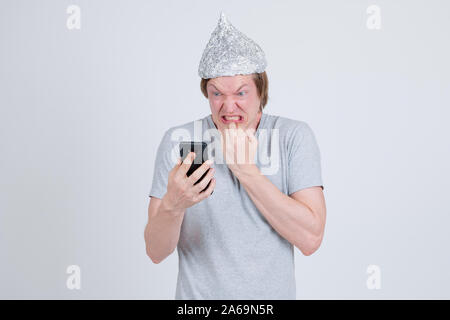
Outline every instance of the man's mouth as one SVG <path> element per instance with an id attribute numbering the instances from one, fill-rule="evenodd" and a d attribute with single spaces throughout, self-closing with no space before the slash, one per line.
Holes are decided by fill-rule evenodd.
<path id="1" fill-rule="evenodd" d="M 243 122 L 243 117 L 239 115 L 234 115 L 232 116 L 222 116 L 221 119 L 223 123 L 228 124 L 233 122 L 235 123 L 239 123 Z"/>

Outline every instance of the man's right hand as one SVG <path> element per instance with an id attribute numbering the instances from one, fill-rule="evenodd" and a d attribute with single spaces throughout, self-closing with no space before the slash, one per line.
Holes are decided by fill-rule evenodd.
<path id="1" fill-rule="evenodd" d="M 181 158 L 179 158 L 176 164 L 169 174 L 167 191 L 162 200 L 162 204 L 171 211 L 177 214 L 181 214 L 188 208 L 202 201 L 211 195 L 215 186 L 214 170 L 211 166 L 213 162 L 211 160 L 207 160 L 188 177 L 187 178 L 187 173 L 196 155 L 191 151 L 181 164 Z M 194 185 L 202 176 L 211 167 L 211 169 L 206 175 L 198 184 Z M 210 181 L 211 182 L 208 188 L 202 192 Z"/>

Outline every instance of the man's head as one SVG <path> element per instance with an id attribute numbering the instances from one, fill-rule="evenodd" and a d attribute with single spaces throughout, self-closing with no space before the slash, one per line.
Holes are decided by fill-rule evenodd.
<path id="1" fill-rule="evenodd" d="M 200 85 L 202 93 L 209 101 L 213 120 L 218 129 L 222 129 L 227 128 L 231 122 L 235 122 L 238 128 L 246 129 L 249 128 L 255 128 L 259 122 L 262 110 L 268 102 L 268 80 L 265 70 L 264 72 L 245 75 L 225 76 L 208 79 L 202 79 Z M 235 116 L 239 118 L 230 118 L 227 116 Z"/>

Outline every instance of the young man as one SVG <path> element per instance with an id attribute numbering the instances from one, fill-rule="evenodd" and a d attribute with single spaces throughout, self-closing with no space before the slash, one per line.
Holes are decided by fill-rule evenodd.
<path id="1" fill-rule="evenodd" d="M 268 82 L 265 70 L 267 64 L 264 53 L 258 45 L 230 24 L 222 12 L 218 26 L 214 31 L 200 61 L 201 90 L 209 101 L 211 114 L 202 119 L 171 128 L 166 132 L 158 149 L 148 211 L 148 222 L 145 231 L 147 253 L 154 263 L 160 263 L 178 247 L 179 268 L 175 299 L 296 299 L 294 260 L 294 245 L 305 255 L 310 255 L 317 250 L 323 239 L 326 211 L 321 174 L 320 153 L 312 129 L 304 122 L 262 113 L 267 102 Z M 201 141 L 207 140 L 216 145 L 214 162 L 206 162 L 188 178 L 186 174 L 194 158 L 191 153 L 183 163 L 173 161 L 180 137 Z M 195 184 L 206 171 L 206 175 L 199 183 Z M 199 135 L 199 128 L 203 132 L 214 133 Z"/>

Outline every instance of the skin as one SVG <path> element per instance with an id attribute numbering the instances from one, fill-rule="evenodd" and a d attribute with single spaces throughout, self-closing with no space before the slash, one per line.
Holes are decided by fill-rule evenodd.
<path id="1" fill-rule="evenodd" d="M 177 163 L 169 173 L 167 191 L 162 199 L 151 197 L 148 210 L 148 221 L 144 233 L 147 254 L 154 263 L 159 263 L 174 251 L 177 245 L 179 238 L 181 226 L 186 209 L 210 196 L 215 187 L 214 170 L 210 170 L 208 174 L 195 187 L 194 184 L 211 166 L 212 162 L 205 161 L 197 170 L 192 173 L 190 177 L 185 176 L 188 170 L 195 157 L 193 153 L 190 153 L 183 162 L 179 159 Z M 211 182 L 210 186 L 203 192 L 201 192 L 206 186 L 210 180 Z"/>
<path id="2" fill-rule="evenodd" d="M 226 164 L 240 182 L 255 205 L 274 229 L 284 238 L 299 249 L 304 255 L 309 256 L 318 249 L 323 239 L 326 216 L 326 207 L 322 187 L 316 187 L 306 188 L 289 195 L 283 193 L 266 177 L 262 174 L 253 160 L 256 153 L 258 142 L 254 134 L 261 120 L 260 100 L 251 75 L 242 76 L 213 78 L 208 82 L 207 89 L 212 118 L 216 127 L 222 133 L 222 143 Z M 174 251 L 178 243 L 182 221 L 186 209 L 210 196 L 215 186 L 214 172 L 212 169 L 202 182 L 194 186 L 194 182 L 198 180 L 210 167 L 211 163 L 206 162 L 189 177 L 185 175 L 194 158 L 193 155 L 187 157 L 183 163 L 179 160 L 169 174 L 167 193 L 160 199 L 152 197 L 149 204 L 148 213 L 148 222 L 144 232 L 147 254 L 154 263 L 159 263 Z M 239 115 L 243 117 L 240 123 L 224 123 L 221 118 L 224 115 Z M 244 160 L 237 157 L 237 150 L 246 150 Z M 211 181 L 211 186 L 204 192 L 200 192 Z"/>
<path id="3" fill-rule="evenodd" d="M 225 115 L 239 115 L 243 117 L 243 123 L 236 124 L 236 127 L 243 130 L 250 129 L 256 129 L 262 115 L 260 108 L 260 100 L 258 95 L 257 88 L 252 78 L 252 75 L 240 75 L 231 77 L 220 77 L 209 80 L 207 86 L 207 90 L 213 122 L 215 123 L 217 129 L 222 132 L 226 129 L 230 129 L 230 126 L 222 122 L 221 117 Z"/>

